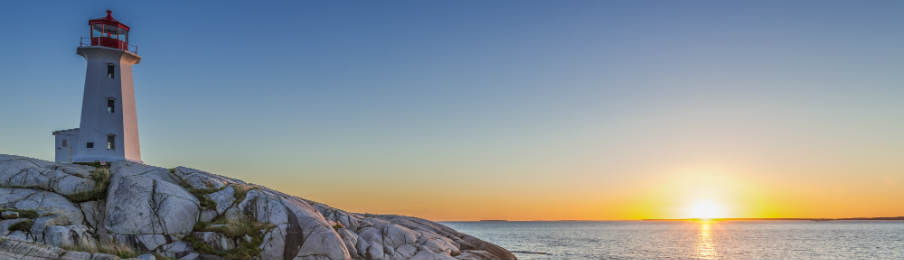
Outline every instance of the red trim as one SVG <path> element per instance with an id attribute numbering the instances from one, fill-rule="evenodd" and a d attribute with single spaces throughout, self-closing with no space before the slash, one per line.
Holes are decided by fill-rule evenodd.
<path id="1" fill-rule="evenodd" d="M 107 16 L 102 18 L 93 19 L 89 20 L 89 25 L 102 24 L 115 26 L 125 30 L 125 31 L 129 31 L 130 29 L 127 25 L 123 24 L 112 17 L 112 12 L 111 10 L 107 10 Z"/>
<path id="2" fill-rule="evenodd" d="M 104 37 L 95 37 L 91 38 L 91 45 L 94 46 L 101 46 L 113 48 L 123 49 L 127 49 L 128 44 L 127 42 L 116 39 Z"/>

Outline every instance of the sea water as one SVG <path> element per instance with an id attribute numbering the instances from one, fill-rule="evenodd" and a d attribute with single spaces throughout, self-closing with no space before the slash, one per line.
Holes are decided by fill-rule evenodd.
<path id="1" fill-rule="evenodd" d="M 481 222 L 443 222 L 448 226 L 510 250 L 520 259 L 530 260 L 547 259 L 904 259 L 904 221 L 670 221 L 524 222 L 485 221 Z"/>

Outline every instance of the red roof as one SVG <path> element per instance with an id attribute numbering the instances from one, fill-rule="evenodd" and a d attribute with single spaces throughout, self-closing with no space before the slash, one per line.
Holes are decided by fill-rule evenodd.
<path id="1" fill-rule="evenodd" d="M 106 10 L 106 17 L 89 20 L 89 25 L 90 25 L 97 30 L 103 29 L 104 31 L 116 34 L 121 34 L 129 31 L 129 27 L 127 25 L 123 24 L 112 17 L 112 10 Z"/>

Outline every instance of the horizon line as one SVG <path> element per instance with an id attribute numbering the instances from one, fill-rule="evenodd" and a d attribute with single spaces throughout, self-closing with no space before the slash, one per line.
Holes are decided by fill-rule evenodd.
<path id="1" fill-rule="evenodd" d="M 475 220 L 441 220 L 437 222 L 604 222 L 627 221 L 802 221 L 834 221 L 857 220 L 871 220 L 894 221 L 904 221 L 904 216 L 889 216 L 884 217 L 859 217 L 837 218 L 808 218 L 792 217 L 770 218 L 686 218 L 662 218 L 640 219 L 611 219 L 589 220 L 570 220 L 566 219 L 560 220 L 513 220 L 497 219 Z"/>

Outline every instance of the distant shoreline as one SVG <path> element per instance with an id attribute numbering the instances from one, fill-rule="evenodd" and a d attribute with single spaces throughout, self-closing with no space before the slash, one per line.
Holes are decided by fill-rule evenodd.
<path id="1" fill-rule="evenodd" d="M 720 218 L 706 219 L 712 221 L 904 221 L 904 216 L 898 216 L 894 217 L 865 217 L 843 218 Z M 684 218 L 680 219 L 650 219 L 628 220 L 497 220 L 499 219 L 481 220 L 453 221 L 438 221 L 441 222 L 453 223 L 458 222 L 485 222 L 489 223 L 496 222 L 511 222 L 515 223 L 520 222 L 606 222 L 629 221 L 700 221 L 705 219 L 694 218 Z"/>

